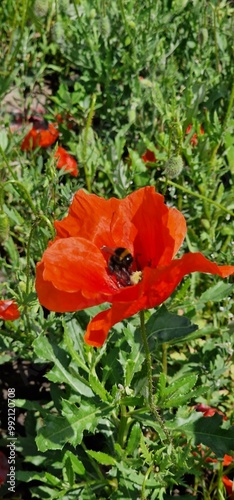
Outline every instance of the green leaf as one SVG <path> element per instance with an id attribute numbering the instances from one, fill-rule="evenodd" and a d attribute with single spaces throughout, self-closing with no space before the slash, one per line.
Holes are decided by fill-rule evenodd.
<path id="1" fill-rule="evenodd" d="M 140 424 L 137 422 L 135 422 L 132 427 L 130 433 L 127 444 L 126 449 L 126 451 L 127 455 L 131 455 L 134 454 L 135 450 L 137 450 L 140 444 L 140 440 L 142 435 L 141 430 Z"/>
<path id="2" fill-rule="evenodd" d="M 72 465 L 72 467 L 75 473 L 76 473 L 79 475 L 84 475 L 85 473 L 85 469 L 82 462 L 78 459 L 76 455 L 69 450 L 67 450 L 64 456 L 64 461 L 66 462 L 67 459 L 69 459 Z"/>
<path id="3" fill-rule="evenodd" d="M 198 303 L 199 304 L 209 301 L 217 302 L 223 299 L 228 297 L 232 292 L 234 288 L 234 284 L 224 283 L 226 282 L 219 281 L 219 282 L 205 291 L 200 297 Z"/>
<path id="4" fill-rule="evenodd" d="M 143 396 L 127 396 L 120 399 L 120 404 L 125 406 L 134 407 L 138 406 L 140 407 L 144 405 L 144 400 Z"/>
<path id="5" fill-rule="evenodd" d="M 65 352 L 59 346 L 54 343 L 50 343 L 47 337 L 40 335 L 33 343 L 34 348 L 37 356 L 44 360 L 53 362 L 55 366 L 46 375 L 48 379 L 54 382 L 67 383 L 76 393 L 85 395 L 87 397 L 91 397 L 94 395 L 92 391 L 89 386 L 89 382 L 87 381 L 77 373 L 76 377 L 70 374 L 66 367 L 69 361 Z"/>
<path id="6" fill-rule="evenodd" d="M 102 418 L 107 414 L 111 412 L 112 408 L 102 403 L 98 405 L 92 405 L 88 402 L 83 401 L 79 408 L 75 405 L 69 401 L 63 399 L 62 404 L 62 413 L 73 432 L 71 436 L 69 436 L 69 442 L 74 446 L 81 443 L 83 438 L 83 433 L 85 430 L 91 432 L 95 431 L 100 420 Z"/>
<path id="7" fill-rule="evenodd" d="M 165 387 L 165 381 L 163 377 L 160 378 L 158 388 L 158 404 L 160 407 L 167 408 L 177 407 L 185 403 L 193 398 L 198 395 L 196 391 L 191 391 L 195 385 L 197 380 L 197 375 L 193 374 L 190 374 L 171 381 L 169 386 Z M 198 392 L 200 393 L 200 388 Z"/>
<path id="8" fill-rule="evenodd" d="M 222 420 L 222 416 L 216 414 L 212 417 L 201 417 L 199 412 L 195 412 L 190 415 L 188 419 L 178 419 L 176 423 L 177 429 L 181 428 L 183 432 L 191 438 L 194 445 L 197 445 L 201 443 L 208 447 L 216 454 L 217 458 L 223 458 L 224 454 L 228 454 L 234 447 L 234 426 L 228 429 L 228 430 L 221 428 Z"/>
<path id="9" fill-rule="evenodd" d="M 112 465 L 116 465 L 116 461 L 114 458 L 107 454 L 102 452 L 98 452 L 91 450 L 86 450 L 86 453 L 93 458 L 99 463 L 103 465 L 109 466 Z"/>
<path id="10" fill-rule="evenodd" d="M 35 480 L 39 481 L 44 482 L 48 485 L 56 486 L 61 485 L 61 480 L 57 477 L 52 474 L 47 472 L 19 471 L 17 473 L 17 478 L 21 480 L 22 481 L 27 482 Z"/>
<path id="11" fill-rule="evenodd" d="M 108 393 L 105 389 L 95 373 L 95 376 L 92 372 L 89 376 L 89 380 L 90 386 L 94 393 L 99 396 L 102 401 L 107 401 L 111 398 L 110 397 Z"/>
<path id="12" fill-rule="evenodd" d="M 8 136 L 6 130 L 2 129 L 0 132 L 0 149 L 1 147 L 2 151 L 5 151 L 7 149 L 8 143 Z"/>
<path id="13" fill-rule="evenodd" d="M 65 471 L 62 472 L 64 472 L 65 480 L 68 480 L 70 487 L 72 487 L 74 485 L 75 477 L 74 471 L 72 465 L 70 458 L 71 457 L 67 457 L 65 461 Z"/>
<path id="14" fill-rule="evenodd" d="M 183 316 L 179 316 L 173 313 L 169 313 L 164 305 L 151 316 L 146 325 L 147 332 L 150 340 L 152 338 L 160 344 L 163 343 L 167 343 L 174 344 L 181 341 L 193 332 L 198 329 L 198 326 L 191 323 L 189 319 Z"/>
<path id="15" fill-rule="evenodd" d="M 36 441 L 39 451 L 45 452 L 49 449 L 54 449 L 52 450 L 61 449 L 68 441 L 71 442 L 74 437 L 74 432 L 71 426 L 68 421 L 64 418 L 57 415 L 48 415 L 44 420 L 44 426 L 40 429 L 36 438 Z"/>
<path id="16" fill-rule="evenodd" d="M 81 368 L 89 374 L 89 370 L 86 361 L 84 348 L 85 346 L 83 339 L 83 334 L 84 336 L 83 330 L 76 319 L 73 319 L 67 322 L 63 321 L 64 335 L 64 341 L 65 347 L 71 356 L 73 361 Z"/>

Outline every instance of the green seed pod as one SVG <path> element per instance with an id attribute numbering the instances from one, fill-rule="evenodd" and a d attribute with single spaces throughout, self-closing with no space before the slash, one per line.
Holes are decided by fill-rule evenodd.
<path id="1" fill-rule="evenodd" d="M 1 213 L 0 214 L 0 243 L 2 243 L 6 240 L 7 240 L 9 233 L 9 220 L 7 215 L 3 212 Z"/>
<path id="2" fill-rule="evenodd" d="M 182 155 L 174 155 L 169 158 L 169 160 L 165 163 L 164 170 L 164 174 L 170 179 L 174 178 L 179 176 L 183 169 L 183 160 L 181 156 Z"/>
<path id="3" fill-rule="evenodd" d="M 211 229 L 210 228 L 210 223 L 208 219 L 201 219 L 201 223 L 203 227 L 207 230 Z"/>

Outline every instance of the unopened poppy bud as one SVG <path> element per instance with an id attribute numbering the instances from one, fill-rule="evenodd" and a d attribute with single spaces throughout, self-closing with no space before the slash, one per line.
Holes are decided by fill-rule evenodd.
<path id="1" fill-rule="evenodd" d="M 201 219 L 201 223 L 206 230 L 209 230 L 210 228 L 210 223 L 208 219 Z"/>
<path id="2" fill-rule="evenodd" d="M 2 243 L 8 238 L 9 232 L 9 220 L 7 215 L 3 212 L 1 213 L 0 214 L 0 242 Z"/>
<path id="3" fill-rule="evenodd" d="M 167 177 L 171 179 L 178 176 L 182 172 L 183 168 L 183 160 L 181 156 L 182 155 L 174 155 L 169 158 L 169 159 L 165 164 L 164 172 Z"/>

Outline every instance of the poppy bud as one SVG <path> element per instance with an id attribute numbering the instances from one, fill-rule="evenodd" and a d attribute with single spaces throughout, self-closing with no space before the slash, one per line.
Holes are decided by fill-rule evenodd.
<path id="1" fill-rule="evenodd" d="M 177 177 L 182 172 L 183 168 L 183 160 L 181 156 L 182 155 L 174 155 L 169 158 L 169 159 L 165 164 L 164 172 L 167 177 L 171 179 Z"/>
<path id="2" fill-rule="evenodd" d="M 3 212 L 1 213 L 0 214 L 0 242 L 2 243 L 8 238 L 9 232 L 9 220 L 7 215 Z"/>

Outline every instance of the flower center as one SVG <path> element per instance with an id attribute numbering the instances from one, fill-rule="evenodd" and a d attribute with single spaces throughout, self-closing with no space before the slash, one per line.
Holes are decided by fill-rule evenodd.
<path id="1" fill-rule="evenodd" d="M 137 284 L 142 278 L 142 271 L 133 271 L 131 267 L 134 259 L 128 248 L 122 247 L 118 247 L 114 249 L 105 246 L 100 249 L 109 254 L 108 263 L 108 271 L 115 276 L 117 283 L 119 287 L 124 287 Z"/>

